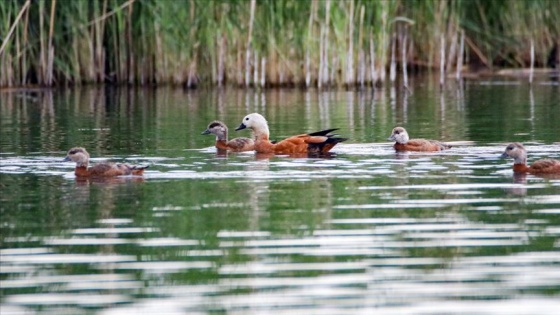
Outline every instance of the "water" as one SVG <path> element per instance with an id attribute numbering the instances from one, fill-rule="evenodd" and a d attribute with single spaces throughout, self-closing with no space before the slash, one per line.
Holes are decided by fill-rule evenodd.
<path id="1" fill-rule="evenodd" d="M 314 314 L 556 314 L 560 306 L 560 179 L 512 175 L 512 161 L 498 158 L 508 142 L 525 142 L 530 161 L 546 157 L 560 159 L 560 95 L 557 83 L 537 83 L 533 88 L 514 82 L 470 81 L 461 90 L 451 86 L 442 94 L 429 80 L 415 81 L 412 96 L 390 90 L 364 93 L 285 90 L 262 93 L 253 91 L 113 90 L 32 91 L 0 94 L 1 123 L 0 188 L 1 195 L 0 306 L 2 314 Z M 262 158 L 250 153 L 216 155 L 212 137 L 199 135 L 211 120 L 220 119 L 230 125 L 230 136 L 249 136 L 246 131 L 233 132 L 245 114 L 258 111 L 268 118 L 273 139 L 334 127 L 341 136 L 352 139 L 335 147 L 336 156 L 323 159 L 278 157 Z M 151 165 L 143 178 L 125 177 L 107 180 L 75 180 L 71 163 L 60 162 L 68 148 L 79 145 L 87 148 L 95 162 L 107 159 Z M 395 125 L 404 125 L 413 137 L 435 138 L 456 143 L 453 149 L 439 153 L 395 153 L 386 139 Z"/>

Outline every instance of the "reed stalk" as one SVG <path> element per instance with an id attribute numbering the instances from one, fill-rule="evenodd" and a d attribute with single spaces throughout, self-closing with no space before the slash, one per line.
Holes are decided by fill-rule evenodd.
<path id="1" fill-rule="evenodd" d="M 54 25 L 55 21 L 54 20 L 56 4 L 56 0 L 51 1 L 51 9 L 49 27 L 48 43 L 47 50 L 48 50 L 47 54 L 47 58 L 46 75 L 45 84 L 49 86 L 53 84 L 53 72 L 54 52 L 53 41 L 54 29 Z"/>
<path id="2" fill-rule="evenodd" d="M 250 14 L 250 18 L 248 26 L 248 32 L 246 48 L 246 52 L 245 73 L 246 73 L 245 78 L 245 86 L 248 87 L 250 86 L 250 66 L 251 56 L 250 52 L 251 48 L 252 36 L 254 20 L 256 3 L 256 0 L 251 0 Z"/>
<path id="3" fill-rule="evenodd" d="M 377 70 L 376 69 L 375 48 L 375 44 L 372 36 L 370 36 L 370 70 L 371 82 L 373 86 L 375 86 L 377 82 L 378 78 Z"/>
<path id="4" fill-rule="evenodd" d="M 391 84 L 395 84 L 394 83 L 396 79 L 396 67 L 397 63 L 396 56 L 396 46 L 397 38 L 394 32 L 391 38 L 391 52 L 390 71 L 390 78 Z"/>
<path id="5" fill-rule="evenodd" d="M 535 51 L 534 46 L 534 42 L 535 41 L 531 40 L 530 61 L 530 69 L 529 80 L 529 84 L 531 84 L 533 83 L 534 71 Z"/>
<path id="6" fill-rule="evenodd" d="M 18 24 L 24 13 L 26 13 L 29 6 L 31 2 L 31 0 L 27 0 L 24 5 L 19 12 L 11 26 L 7 34 L 3 39 L 2 44 L 0 48 L 0 55 L 2 55 L 6 46 L 9 42 L 10 39 L 13 34 L 15 29 Z"/>
<path id="7" fill-rule="evenodd" d="M 445 82 L 445 56 L 446 58 L 445 51 L 445 39 L 443 35 L 441 35 L 440 40 L 440 82 L 439 80 L 440 87 L 444 87 L 443 86 Z"/>
<path id="8" fill-rule="evenodd" d="M 329 52 L 329 42 L 330 16 L 331 0 L 326 0 L 325 5 L 325 21 L 321 28 L 320 49 L 321 54 L 320 61 L 319 71 L 318 88 L 321 88 L 329 84 L 329 67 L 328 63 L 329 57 L 328 50 Z"/>
<path id="9" fill-rule="evenodd" d="M 346 63 L 345 72 L 346 72 L 345 79 L 345 84 L 347 88 L 355 84 L 354 71 L 354 57 L 353 59 L 354 51 L 354 6 L 355 2 L 350 0 L 350 6 L 348 14 L 349 19 L 348 22 L 348 33 L 349 35 L 347 41 Z"/>
<path id="10" fill-rule="evenodd" d="M 457 81 L 461 80 L 461 76 L 463 64 L 464 48 L 464 32 L 465 31 L 461 30 L 460 42 L 459 51 L 457 55 L 456 72 L 456 79 Z"/>
<path id="11" fill-rule="evenodd" d="M 403 87 L 408 90 L 408 81 L 407 62 L 407 49 L 406 51 L 407 45 L 407 37 L 406 28 L 403 32 L 401 43 L 401 55 L 403 78 Z"/>

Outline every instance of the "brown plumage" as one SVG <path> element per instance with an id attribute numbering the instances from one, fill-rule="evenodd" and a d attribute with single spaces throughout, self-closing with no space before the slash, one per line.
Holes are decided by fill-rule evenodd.
<path id="1" fill-rule="evenodd" d="M 250 151 L 254 150 L 254 141 L 251 139 L 242 137 L 233 139 L 228 141 L 228 127 L 222 122 L 217 120 L 212 122 L 208 125 L 207 129 L 200 134 L 204 135 L 213 134 L 216 136 L 216 141 L 215 146 L 218 150 L 235 152 Z"/>
<path id="2" fill-rule="evenodd" d="M 75 175 L 79 177 L 108 177 L 124 175 L 143 175 L 144 169 L 148 168 L 148 166 L 132 166 L 127 164 L 104 162 L 96 164 L 88 168 L 89 160 L 89 154 L 83 147 L 74 147 L 68 151 L 67 155 L 63 161 L 71 161 L 76 162 Z"/>
<path id="3" fill-rule="evenodd" d="M 254 134 L 255 142 L 255 152 L 260 153 L 289 154 L 307 154 L 318 155 L 329 152 L 336 144 L 348 140 L 345 138 L 336 138 L 331 132 L 338 129 L 330 129 L 307 134 L 302 134 L 290 137 L 277 142 L 271 142 L 269 139 L 269 131 L 266 119 L 261 115 L 257 113 L 253 113 L 245 116 L 241 124 L 236 130 L 241 130 L 246 128 L 250 128 Z"/>
<path id="4" fill-rule="evenodd" d="M 505 150 L 501 157 L 505 158 L 509 157 L 514 159 L 513 171 L 517 173 L 544 174 L 560 174 L 560 161 L 552 159 L 543 159 L 535 161 L 532 165 L 529 166 L 526 164 L 527 160 L 527 154 L 526 150 L 522 144 L 516 142 L 508 145 Z"/>
<path id="5" fill-rule="evenodd" d="M 392 131 L 392 133 L 388 140 L 395 141 L 394 148 L 398 151 L 419 151 L 428 152 L 439 151 L 451 148 L 451 145 L 446 144 L 439 141 L 434 140 L 418 139 L 409 139 L 409 136 L 406 130 L 402 127 L 395 127 Z"/>

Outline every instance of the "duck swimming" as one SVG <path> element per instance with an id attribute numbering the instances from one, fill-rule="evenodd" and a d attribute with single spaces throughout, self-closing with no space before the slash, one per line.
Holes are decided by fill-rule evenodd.
<path id="1" fill-rule="evenodd" d="M 329 152 L 336 144 L 348 140 L 345 138 L 336 138 L 334 134 L 329 133 L 338 129 L 329 129 L 312 133 L 296 135 L 274 143 L 269 140 L 269 129 L 266 119 L 261 115 L 257 113 L 253 113 L 244 117 L 239 127 L 235 129 L 236 131 L 248 128 L 252 130 L 255 141 L 255 152 L 260 153 L 289 154 L 321 154 Z"/>
<path id="2" fill-rule="evenodd" d="M 79 177 L 108 177 L 124 175 L 143 175 L 144 169 L 148 168 L 148 166 L 132 166 L 127 164 L 104 162 L 95 164 L 91 167 L 88 167 L 89 161 L 89 154 L 83 147 L 74 147 L 68 151 L 67 155 L 63 161 L 71 161 L 76 162 L 75 175 Z"/>
<path id="3" fill-rule="evenodd" d="M 400 151 L 419 151 L 428 152 L 439 151 L 451 148 L 451 145 L 446 144 L 439 141 L 434 140 L 416 139 L 409 139 L 409 136 L 406 130 L 402 127 L 395 127 L 392 131 L 392 133 L 388 140 L 397 142 L 394 145 L 395 150 Z"/>
<path id="4" fill-rule="evenodd" d="M 240 137 L 241 138 L 235 138 L 229 141 L 228 140 L 228 127 L 222 122 L 217 120 L 211 122 L 206 129 L 200 134 L 204 135 L 213 134 L 216 136 L 216 141 L 215 146 L 218 150 L 235 152 L 250 151 L 254 151 L 254 142 L 252 139 Z"/>
<path id="5" fill-rule="evenodd" d="M 535 161 L 531 166 L 527 166 L 527 154 L 526 150 L 522 144 L 517 142 L 515 142 L 508 145 L 505 150 L 501 156 L 503 158 L 507 158 L 509 157 L 514 159 L 513 171 L 516 173 L 545 174 L 560 174 L 560 161 L 552 159 L 543 159 Z"/>

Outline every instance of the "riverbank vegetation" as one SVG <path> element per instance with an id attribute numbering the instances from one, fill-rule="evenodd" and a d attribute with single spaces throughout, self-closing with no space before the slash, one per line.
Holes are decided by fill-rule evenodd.
<path id="1" fill-rule="evenodd" d="M 378 84 L 394 79 L 397 68 L 415 71 L 422 69 L 439 69 L 451 74 L 464 65 L 474 68 L 529 67 L 532 59 L 537 66 L 544 66 L 559 55 L 551 51 L 560 42 L 559 1 L 541 0 L 494 1 L 476 0 L 392 0 L 382 1 L 360 0 L 351 1 L 319 0 L 196 0 L 174 1 L 150 0 L 6 0 L 0 2 L 0 86 L 58 85 L 92 83 L 129 84 L 173 84 L 194 87 L 201 84 L 247 86 L 284 86 L 293 85 L 313 87 L 352 86 Z"/>

